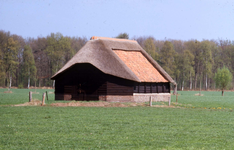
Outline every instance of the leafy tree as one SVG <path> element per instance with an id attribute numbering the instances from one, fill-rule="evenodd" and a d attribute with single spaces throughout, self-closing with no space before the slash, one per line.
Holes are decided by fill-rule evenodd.
<path id="1" fill-rule="evenodd" d="M 226 89 L 231 82 L 232 80 L 232 75 L 228 68 L 225 67 L 225 65 L 222 69 L 218 69 L 216 75 L 215 73 L 215 78 L 216 86 L 220 88 L 222 91 L 222 97 L 224 94 L 224 89 Z"/>
<path id="2" fill-rule="evenodd" d="M 185 50 L 182 54 L 178 55 L 177 58 L 176 67 L 177 65 L 176 72 L 177 76 L 180 75 L 181 79 L 181 88 L 183 92 L 184 86 L 184 82 L 189 80 L 189 85 L 191 90 L 192 82 L 192 77 L 194 74 L 193 66 L 194 64 L 194 56 L 189 50 Z"/>
<path id="3" fill-rule="evenodd" d="M 17 52 L 18 48 L 18 43 L 19 42 L 15 41 L 12 37 L 8 39 L 7 43 L 4 44 L 3 49 L 3 62 L 4 70 L 6 74 L 6 82 L 7 82 L 9 86 L 8 85 L 9 89 L 8 90 L 11 88 L 12 80 L 12 76 L 14 76 L 17 68 L 18 62 L 18 56 L 17 58 L 18 50 Z"/>
<path id="4" fill-rule="evenodd" d="M 38 82 L 38 86 L 41 87 L 42 84 L 46 82 L 46 80 L 51 80 L 49 79 L 50 75 L 49 73 L 50 71 L 50 67 L 48 67 L 49 65 L 50 59 L 49 61 L 48 56 L 46 52 L 45 51 L 47 47 L 47 38 L 41 37 L 40 37 L 36 39 L 28 39 L 27 45 L 28 43 L 32 49 L 33 54 L 34 56 L 35 64 L 37 69 L 37 73 L 36 77 Z M 36 84 L 35 85 L 36 87 Z M 45 87 L 45 84 L 44 85 Z"/>
<path id="5" fill-rule="evenodd" d="M 4 79 L 5 75 L 4 69 L 3 56 L 2 50 L 0 48 L 0 81 L 1 83 Z"/>
<path id="6" fill-rule="evenodd" d="M 121 33 L 115 38 L 125 39 L 129 39 L 129 35 L 126 33 Z"/>
<path id="7" fill-rule="evenodd" d="M 194 56 L 194 75 L 195 73 L 194 80 L 194 87 L 196 90 L 197 86 L 197 81 L 201 71 L 201 59 L 202 55 L 199 46 L 200 48 L 200 42 L 196 40 L 192 40 L 185 42 L 185 44 L 186 49 L 188 49 Z"/>
<path id="8" fill-rule="evenodd" d="M 175 61 L 176 53 L 171 42 L 167 41 L 165 41 L 163 46 L 160 52 L 160 61 L 162 65 L 162 66 L 164 69 L 170 76 L 175 77 L 175 72 L 176 66 Z"/>
<path id="9" fill-rule="evenodd" d="M 48 45 L 45 51 L 49 59 L 49 61 L 50 71 L 51 75 L 55 74 L 58 70 L 59 69 L 64 65 L 66 61 L 74 55 L 74 53 L 72 49 L 71 48 L 71 41 L 66 37 L 62 37 L 64 36 L 60 33 L 55 33 L 57 34 L 51 33 L 51 35 L 52 36 L 48 37 L 47 44 Z M 54 86 L 54 81 L 53 83 L 53 88 Z"/>
<path id="10" fill-rule="evenodd" d="M 200 45 L 201 53 L 201 61 L 202 65 L 201 66 L 203 70 L 202 71 L 205 76 L 205 89 L 207 90 L 208 87 L 207 82 L 208 76 L 210 77 L 212 73 L 212 68 L 213 62 L 211 49 L 210 42 L 208 41 L 202 41 Z"/>
<path id="11" fill-rule="evenodd" d="M 7 42 L 9 38 L 10 34 L 10 32 L 5 32 L 1 30 L 0 31 L 0 84 L 3 86 L 5 84 L 4 81 L 6 76 L 4 63 L 4 46 Z"/>
<path id="12" fill-rule="evenodd" d="M 154 43 L 154 39 L 153 38 L 149 38 L 145 40 L 144 44 L 144 48 L 149 55 L 151 55 L 152 58 L 156 60 L 158 60 L 158 56 L 159 58 L 157 51 L 156 53 L 156 48 Z"/>
<path id="13" fill-rule="evenodd" d="M 84 46 L 87 41 L 87 38 L 86 37 L 80 38 L 82 37 L 72 37 L 71 39 L 70 37 L 71 43 L 71 47 L 74 51 L 74 53 L 76 53 Z"/>
<path id="14" fill-rule="evenodd" d="M 29 45 L 25 45 L 24 47 L 23 58 L 23 71 L 22 73 L 25 79 L 26 78 L 28 81 L 28 86 L 27 86 L 29 89 L 30 85 L 30 78 L 36 79 L 34 78 L 36 78 L 36 74 L 37 70 L 35 64 L 34 58 L 31 47 Z"/>

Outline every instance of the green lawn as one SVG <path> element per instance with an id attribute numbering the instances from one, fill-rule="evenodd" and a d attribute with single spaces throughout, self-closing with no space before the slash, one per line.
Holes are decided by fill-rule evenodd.
<path id="1" fill-rule="evenodd" d="M 221 92 L 215 92 L 203 91 L 200 93 L 204 96 L 196 96 L 194 95 L 199 93 L 199 91 L 179 91 L 178 101 L 179 105 L 177 106 L 193 108 L 213 109 L 218 109 L 225 110 L 229 109 L 230 110 L 234 110 L 234 92 L 227 92 L 223 93 L 226 95 L 222 96 L 221 97 Z M 172 96 L 172 105 L 177 105 L 173 102 L 176 102 L 176 96 Z"/>
<path id="2" fill-rule="evenodd" d="M 221 92 L 202 92 L 203 96 L 195 96 L 196 92 L 179 92 L 178 100 L 179 104 L 175 103 L 175 96 L 172 96 L 173 105 L 180 106 L 180 108 L 133 107 L 121 108 L 85 107 L 66 107 L 36 106 L 18 107 L 8 106 L 5 104 L 14 104 L 28 102 L 28 94 L 25 99 L 15 96 L 12 92 L 6 101 L 4 98 L 0 98 L 0 149 L 195 149 L 233 149 L 234 145 L 234 112 L 232 112 L 234 99 L 234 94 L 231 92 L 226 92 L 224 97 L 221 97 Z M 28 90 L 19 90 L 22 93 L 28 93 Z M 4 94 L 0 93 L 2 97 L 8 97 Z M 41 90 L 40 98 L 44 90 Z M 49 100 L 50 103 L 55 101 Z M 55 95 L 51 94 L 51 98 Z M 17 94 L 18 90 L 14 93 Z"/>

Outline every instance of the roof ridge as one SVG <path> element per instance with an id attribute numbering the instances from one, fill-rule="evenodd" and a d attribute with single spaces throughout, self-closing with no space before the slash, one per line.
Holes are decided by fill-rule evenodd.
<path id="1" fill-rule="evenodd" d="M 92 40 L 97 40 L 98 39 L 107 40 L 120 41 L 133 42 L 137 43 L 137 41 L 136 40 L 122 39 L 118 38 L 114 38 L 104 37 L 93 36 L 89 39 Z"/>

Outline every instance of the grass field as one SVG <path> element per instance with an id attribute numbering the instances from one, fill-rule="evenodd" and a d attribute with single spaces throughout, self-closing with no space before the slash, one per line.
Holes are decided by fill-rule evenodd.
<path id="1" fill-rule="evenodd" d="M 202 92 L 203 96 L 195 96 L 196 92 L 179 92 L 178 100 L 179 104 L 175 103 L 176 97 L 172 95 L 172 104 L 176 106 L 180 106 L 180 108 L 133 107 L 124 108 L 118 107 L 107 108 L 103 107 L 65 107 L 37 106 L 15 107 L 7 105 L 23 103 L 28 101 L 28 90 L 12 90 L 14 93 L 3 93 L 4 89 L 0 89 L 0 149 L 233 149 L 234 145 L 234 119 L 232 109 L 234 109 L 234 92 L 226 92 L 224 97 L 220 96 L 222 92 Z M 49 103 L 53 103 L 54 94 L 49 95 Z M 41 99 L 41 95 L 45 90 L 39 90 L 38 99 Z"/>
<path id="2" fill-rule="evenodd" d="M 179 92 L 178 100 L 179 106 L 189 108 L 194 108 L 213 109 L 218 109 L 225 110 L 229 109 L 230 110 L 234 110 L 234 92 L 224 92 L 225 96 L 221 96 L 221 92 L 213 91 L 203 91 L 200 93 L 204 96 L 194 96 L 200 92 L 196 91 L 179 91 L 178 94 Z M 172 101 L 174 106 L 175 105 L 174 102 L 176 102 L 176 96 L 172 96 Z"/>

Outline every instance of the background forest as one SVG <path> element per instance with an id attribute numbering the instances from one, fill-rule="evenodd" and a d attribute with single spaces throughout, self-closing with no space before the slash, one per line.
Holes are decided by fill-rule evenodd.
<path id="1" fill-rule="evenodd" d="M 35 86 L 39 87 L 46 86 L 54 87 L 54 82 L 49 78 L 54 74 L 75 54 L 83 47 L 88 40 L 86 37 L 70 37 L 64 36 L 60 33 L 52 33 L 46 37 L 30 38 L 25 39 L 18 35 L 13 34 L 0 30 L 0 86 L 7 87 L 15 86 L 21 88 L 25 88 L 31 86 Z M 133 37 L 132 39 L 136 40 L 168 73 L 177 83 L 179 90 L 196 90 L 200 88 L 204 90 L 211 90 L 216 89 L 214 77 L 218 69 L 226 66 L 233 75 L 234 73 L 234 41 L 220 39 L 214 40 L 206 40 L 198 41 L 194 39 L 186 41 L 169 39 L 158 40 L 153 37 L 147 37 L 144 36 L 140 37 Z M 117 38 L 129 38 L 128 34 L 122 33 L 117 36 Z M 234 83 L 232 83 L 229 89 L 233 88 Z"/>

